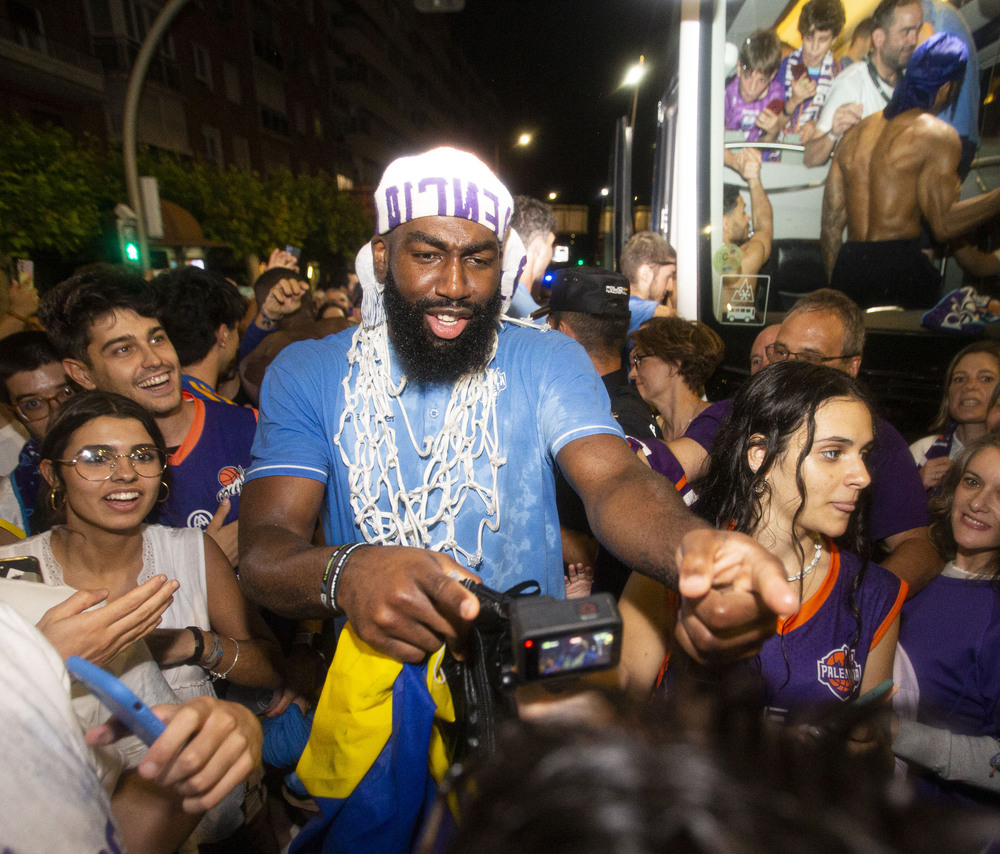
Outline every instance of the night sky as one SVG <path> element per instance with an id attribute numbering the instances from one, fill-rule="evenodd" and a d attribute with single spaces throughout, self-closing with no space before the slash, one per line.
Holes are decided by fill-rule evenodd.
<path id="1" fill-rule="evenodd" d="M 587 204 L 597 201 L 601 187 L 607 185 L 616 118 L 631 112 L 632 90 L 619 88 L 627 70 L 644 53 L 647 72 L 641 86 L 637 116 L 633 188 L 641 203 L 648 203 L 657 101 L 667 85 L 663 52 L 674 49 L 669 30 L 671 0 L 466 0 L 465 11 L 448 16 L 454 34 L 470 62 L 501 103 L 501 176 L 515 192 L 546 199 L 550 190 L 560 193 L 557 202 Z M 534 141 L 528 150 L 515 146 L 520 131 L 533 132 Z"/>

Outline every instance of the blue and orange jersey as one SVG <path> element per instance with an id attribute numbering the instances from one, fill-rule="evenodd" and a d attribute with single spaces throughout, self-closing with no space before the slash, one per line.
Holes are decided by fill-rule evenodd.
<path id="1" fill-rule="evenodd" d="M 226 518 L 226 523 L 236 521 L 245 472 L 250 466 L 251 448 L 256 430 L 257 410 L 185 396 L 195 405 L 195 418 L 183 442 L 169 455 L 170 490 L 166 500 L 154 509 L 152 521 L 173 527 L 197 527 L 203 529 L 207 526 L 224 498 L 230 498 L 231 506 Z"/>

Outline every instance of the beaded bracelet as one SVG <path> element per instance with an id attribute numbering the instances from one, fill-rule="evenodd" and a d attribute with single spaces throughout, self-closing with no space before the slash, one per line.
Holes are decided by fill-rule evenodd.
<path id="1" fill-rule="evenodd" d="M 212 636 L 212 649 L 200 660 L 199 665 L 203 668 L 209 671 L 219 663 L 223 657 L 224 653 L 221 637 L 216 632 L 212 631 L 208 633 Z"/>
<path id="2" fill-rule="evenodd" d="M 188 665 L 198 665 L 204 655 L 205 645 L 204 636 L 200 628 L 195 626 L 189 626 L 185 628 L 192 633 L 194 637 L 195 646 L 194 653 L 184 663 Z"/>
<path id="3" fill-rule="evenodd" d="M 221 673 L 216 672 L 212 669 L 208 669 L 208 672 L 213 682 L 222 679 L 226 678 L 236 665 L 240 654 L 240 649 L 238 641 L 234 638 L 228 638 L 235 644 L 236 650 L 235 656 L 228 669 Z M 221 638 L 220 640 L 220 647 L 221 645 Z"/>
<path id="4" fill-rule="evenodd" d="M 330 576 L 328 592 L 328 598 L 329 606 L 334 612 L 343 613 L 336 602 L 336 593 L 342 573 L 345 568 L 352 553 L 367 543 L 354 543 L 345 547 L 341 553 L 335 566 Z"/>

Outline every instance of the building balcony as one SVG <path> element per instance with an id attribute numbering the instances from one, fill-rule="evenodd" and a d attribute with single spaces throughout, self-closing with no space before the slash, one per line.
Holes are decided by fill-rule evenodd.
<path id="1" fill-rule="evenodd" d="M 94 37 L 93 42 L 94 51 L 106 73 L 130 74 L 141 47 L 139 43 L 128 38 L 114 36 L 112 37 Z M 180 73 L 177 63 L 159 51 L 151 62 L 146 76 L 147 80 L 156 82 L 175 90 L 180 89 Z"/>
<path id="2" fill-rule="evenodd" d="M 104 95 L 105 88 L 104 74 L 100 61 L 4 18 L 0 18 L 0 75 L 27 87 L 76 100 Z"/>

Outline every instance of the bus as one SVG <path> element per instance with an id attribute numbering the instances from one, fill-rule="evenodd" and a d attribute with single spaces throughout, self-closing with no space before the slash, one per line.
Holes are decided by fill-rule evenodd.
<path id="1" fill-rule="evenodd" d="M 652 182 L 651 227 L 663 234 L 678 251 L 678 312 L 711 325 L 726 341 L 726 359 L 712 397 L 725 396 L 749 374 L 749 347 L 762 326 L 777 322 L 800 295 L 827 284 L 819 246 L 822 196 L 829 164 L 809 169 L 802 164 L 802 146 L 797 136 L 786 136 L 780 147 L 780 162 L 765 162 L 761 178 L 774 210 L 774 242 L 770 258 L 758 278 L 733 275 L 718 261 L 722 243 L 722 199 L 724 183 L 745 185 L 739 174 L 723 165 L 723 149 L 736 150 L 748 145 L 741 132 L 724 130 L 724 95 L 727 79 L 735 70 L 737 46 L 759 27 L 775 27 L 783 41 L 797 48 L 800 42 L 796 25 L 803 0 L 745 0 L 738 2 L 683 0 L 675 6 L 677 36 L 659 58 L 671 68 L 670 81 L 658 103 L 655 165 L 651 176 L 634 176 L 631 180 Z M 925 433 L 940 401 L 941 385 L 950 358 L 971 338 L 921 327 L 922 310 L 886 308 L 866 312 L 867 336 L 862 375 L 883 404 L 886 417 L 911 439 Z M 1000 186 L 1000 102 L 997 56 L 1000 51 L 1000 19 L 986 19 L 980 3 L 969 2 L 959 8 L 976 40 L 980 71 L 981 96 L 980 123 L 982 142 L 963 190 L 963 198 Z M 631 140 L 625 127 L 619 128 L 612 172 L 612 201 L 619 212 L 631 197 L 627 181 Z M 846 0 L 847 23 L 834 49 L 848 42 L 856 23 L 873 12 L 876 2 Z M 940 260 L 944 280 L 941 295 L 963 285 L 963 273 L 951 257 Z M 613 220 L 615 257 L 628 236 L 629 218 L 619 214 Z M 987 327 L 984 334 L 1000 335 Z M 983 248 L 997 249 L 999 241 Z"/>

